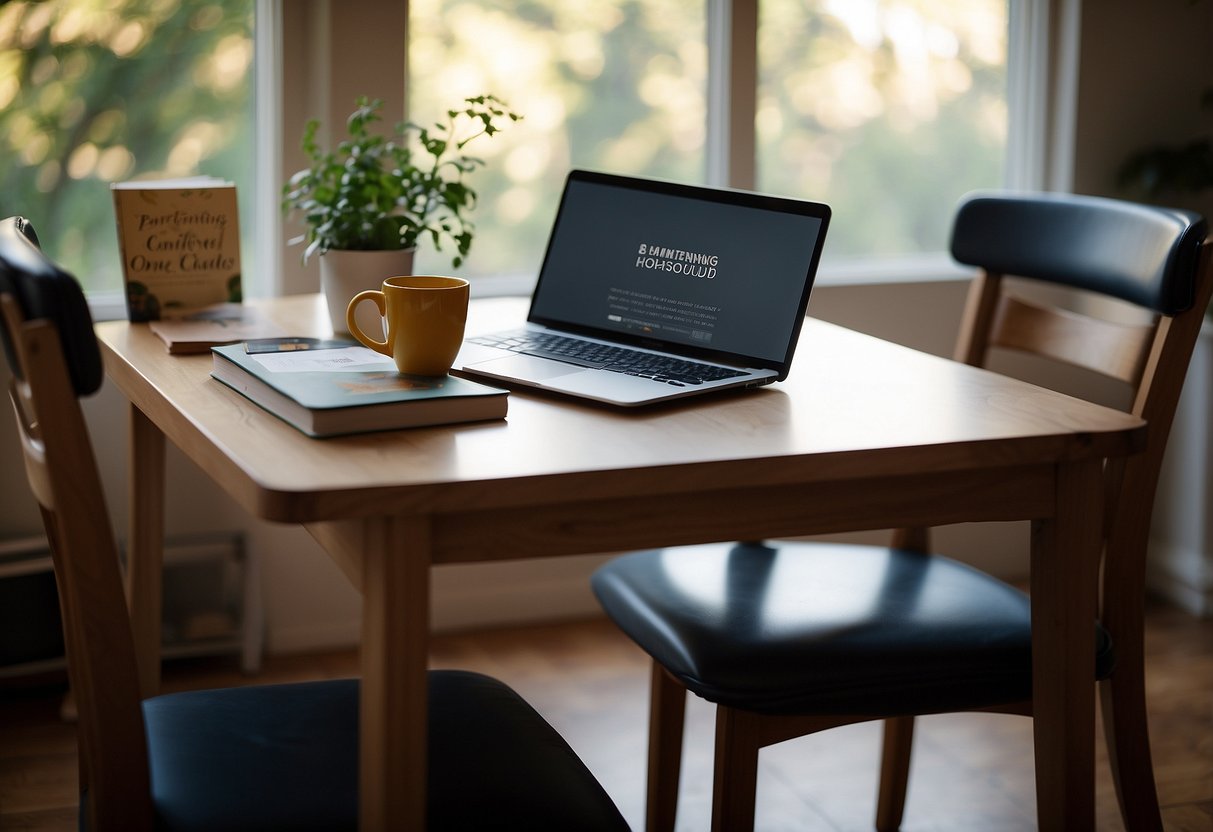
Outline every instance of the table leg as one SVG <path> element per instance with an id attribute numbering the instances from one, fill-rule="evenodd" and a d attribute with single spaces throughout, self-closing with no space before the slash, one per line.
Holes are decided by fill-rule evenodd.
<path id="1" fill-rule="evenodd" d="M 1043 832 L 1079 832 L 1094 829 L 1094 742 L 1095 738 L 1094 625 L 1097 616 L 1098 570 L 1102 536 L 1102 466 L 1098 460 L 1058 465 L 1055 517 L 1033 524 L 1031 565 L 1034 738 L 1039 829 Z"/>
<path id="2" fill-rule="evenodd" d="M 161 625 L 165 493 L 165 436 L 134 404 L 129 406 L 128 510 L 128 536 L 126 574 L 126 589 L 140 680 L 140 692 L 146 698 L 159 693 L 160 673 Z"/>
<path id="3" fill-rule="evenodd" d="M 370 518 L 365 523 L 362 584 L 364 609 L 361 646 L 360 761 L 360 828 L 364 830 L 425 829 L 427 758 L 427 681 L 430 549 L 429 524 L 425 518 Z"/>

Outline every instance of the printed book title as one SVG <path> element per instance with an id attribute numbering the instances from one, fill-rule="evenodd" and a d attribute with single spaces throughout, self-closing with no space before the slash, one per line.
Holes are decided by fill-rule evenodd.
<path id="1" fill-rule="evenodd" d="M 120 248 L 126 286 L 128 316 L 133 322 L 188 315 L 213 304 L 238 303 L 242 300 L 238 217 L 235 186 L 218 179 L 123 183 L 113 187 Z"/>

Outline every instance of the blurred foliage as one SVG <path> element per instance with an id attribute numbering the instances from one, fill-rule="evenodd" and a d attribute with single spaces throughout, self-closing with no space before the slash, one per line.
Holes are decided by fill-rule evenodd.
<path id="1" fill-rule="evenodd" d="M 1213 187 L 1213 140 L 1207 135 L 1180 145 L 1157 144 L 1140 149 L 1125 160 L 1118 172 L 1118 184 L 1136 196 L 1155 200 L 1167 198 L 1179 194 L 1199 193 Z M 1213 86 L 1202 91 L 1199 108 L 1208 116 L 1213 115 Z"/>
<path id="2" fill-rule="evenodd" d="M 1006 135 L 1007 0 L 761 0 L 759 28 L 760 76 L 757 103 L 758 190 L 831 203 L 835 212 L 825 256 L 832 259 L 945 251 L 952 211 L 965 191 L 1003 185 Z M 502 159 L 476 175 L 481 198 L 477 248 L 465 265 L 466 273 L 536 272 L 566 171 L 575 166 L 694 182 L 706 179 L 707 50 L 704 2 L 685 0 L 623 0 L 613 3 L 568 4 L 545 0 L 410 0 L 410 108 L 414 113 L 438 111 L 445 100 L 491 88 L 528 116 L 526 123 L 497 141 L 490 152 Z"/>
<path id="3" fill-rule="evenodd" d="M 1205 137 L 1180 146 L 1159 145 L 1149 147 L 1135 153 L 1127 159 L 1119 170 L 1118 185 L 1155 200 L 1172 192 L 1185 192 L 1196 193 L 1213 186 L 1213 141 Z"/>
<path id="4" fill-rule="evenodd" d="M 1002 185 L 1005 152 L 1007 0 L 760 0 L 757 189 L 831 203 L 835 211 L 826 258 L 942 252 L 954 203 L 968 189 Z M 251 0 L 15 0 L 0 6 L 0 213 L 30 215 L 52 254 L 94 286 L 117 289 L 118 262 L 108 182 L 144 175 L 210 174 L 238 182 L 243 224 L 251 219 L 252 186 Z M 488 164 L 470 178 L 480 197 L 476 210 L 477 242 L 461 274 L 536 273 L 567 169 L 582 167 L 692 182 L 705 181 L 708 60 L 704 0 L 620 0 L 574 4 L 557 0 L 410 0 L 409 108 L 417 118 L 445 111 L 450 102 L 491 90 L 527 118 L 477 150 Z M 441 255 L 422 249 L 419 267 L 441 270 Z M 244 245 L 245 273 L 252 249 Z"/>
<path id="5" fill-rule="evenodd" d="M 253 213 L 244 203 L 253 197 L 252 112 L 252 0 L 46 0 L 0 4 L 0 217 L 19 213 L 31 219 L 48 254 L 78 276 L 89 290 L 120 291 L 120 263 L 109 183 L 143 177 L 179 177 L 203 173 L 236 181 L 241 199 L 241 220 L 246 229 Z M 244 245 L 242 258 L 247 272 L 252 245 Z"/>
<path id="6" fill-rule="evenodd" d="M 828 258 L 882 257 L 947 251 L 951 219 L 960 197 L 970 190 L 1003 186 L 1007 128 L 1006 77 L 1007 3 L 1002 0 L 763 0 L 759 25 L 758 189 L 829 202 L 835 210 L 825 251 Z"/>
<path id="7" fill-rule="evenodd" d="M 557 0 L 410 0 L 409 110 L 415 114 L 442 112 L 450 101 L 490 88 L 526 118 L 477 151 L 489 164 L 473 178 L 481 199 L 477 211 L 477 243 L 460 274 L 537 273 L 565 175 L 572 166 L 695 182 L 703 180 L 707 65 L 704 3 L 684 0 L 620 0 L 616 2 L 570 3 Z M 419 270 L 441 262 L 424 249 L 418 255 Z"/>
<path id="8" fill-rule="evenodd" d="M 1174 207 L 1182 207 L 1209 216 L 1207 207 L 1202 204 L 1194 204 L 1192 198 L 1206 193 L 1213 185 L 1213 139 L 1206 135 L 1178 145 L 1156 144 L 1139 149 L 1124 160 L 1118 171 L 1118 186 L 1131 198 Z M 1200 97 L 1200 108 L 1207 118 L 1213 115 L 1213 87 L 1206 87 Z M 1213 302 L 1206 311 L 1206 315 L 1213 319 Z"/>

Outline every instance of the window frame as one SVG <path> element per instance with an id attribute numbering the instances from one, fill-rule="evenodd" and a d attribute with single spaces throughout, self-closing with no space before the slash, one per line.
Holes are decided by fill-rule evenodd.
<path id="1" fill-rule="evenodd" d="M 263 277 L 248 288 L 250 295 L 276 295 L 318 291 L 319 281 L 315 261 L 303 266 L 299 248 L 287 244 L 278 199 L 283 183 L 304 163 L 297 141 L 308 118 L 319 112 L 322 126 L 344 123 L 347 101 L 361 93 L 384 99 L 387 120 L 401 120 L 407 110 L 408 0 L 256 0 L 257 155 L 270 163 L 258 164 L 256 238 Z M 1008 63 L 1008 131 L 1004 186 L 1016 190 L 1071 190 L 1081 0 L 1009 0 Z M 707 183 L 751 190 L 756 180 L 755 110 L 758 74 L 758 0 L 706 0 L 709 52 L 707 158 Z M 865 260 L 822 266 L 818 284 L 839 285 L 957 279 L 970 274 L 953 263 L 945 251 L 905 257 Z M 477 288 L 494 293 L 526 293 L 526 281 L 494 279 L 477 283 Z"/>

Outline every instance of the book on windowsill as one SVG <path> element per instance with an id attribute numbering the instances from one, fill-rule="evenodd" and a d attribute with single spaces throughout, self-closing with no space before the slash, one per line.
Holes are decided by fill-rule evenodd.
<path id="1" fill-rule="evenodd" d="M 212 347 L 257 339 L 270 338 L 283 335 L 283 331 L 256 309 L 235 303 L 225 303 L 199 309 L 180 316 L 167 317 L 147 322 L 151 331 L 164 342 L 169 354 L 198 354 L 208 352 Z"/>
<path id="2" fill-rule="evenodd" d="M 507 391 L 452 376 L 433 378 L 400 374 L 390 359 L 364 347 L 314 342 L 296 337 L 214 347 L 212 376 L 312 438 L 403 428 L 505 418 L 508 404 Z"/>
<path id="3" fill-rule="evenodd" d="M 124 279 L 128 316 L 130 321 L 150 321 L 219 303 L 238 303 L 242 300 L 240 244 L 236 188 L 233 183 L 211 177 L 194 177 L 182 179 L 140 180 L 111 184 Z"/>

